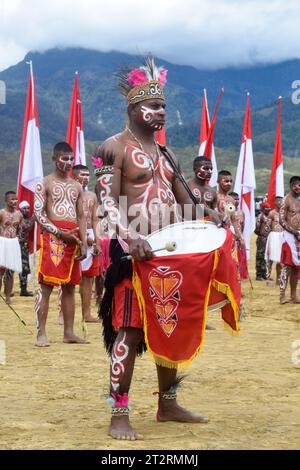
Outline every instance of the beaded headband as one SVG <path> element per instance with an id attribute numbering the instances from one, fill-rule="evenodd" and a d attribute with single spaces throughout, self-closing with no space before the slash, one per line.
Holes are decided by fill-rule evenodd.
<path id="1" fill-rule="evenodd" d="M 137 103 L 145 100 L 157 98 L 165 100 L 163 89 L 166 83 L 167 71 L 164 67 L 157 67 L 152 56 L 148 56 L 145 60 L 145 65 L 135 69 L 131 69 L 128 67 L 119 72 L 117 75 L 119 79 L 119 89 L 124 96 L 126 97 L 128 105 Z"/>

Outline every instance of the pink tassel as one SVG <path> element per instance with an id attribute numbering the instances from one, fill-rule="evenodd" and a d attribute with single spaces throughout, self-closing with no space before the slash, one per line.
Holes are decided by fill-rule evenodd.
<path id="1" fill-rule="evenodd" d="M 159 75 L 159 80 L 161 87 L 164 87 L 167 82 L 167 73 L 168 73 L 167 69 L 163 68 L 162 68 Z"/>
<path id="2" fill-rule="evenodd" d="M 92 159 L 93 164 L 95 168 L 98 168 L 103 166 L 103 161 L 101 157 L 91 157 Z"/>
<path id="3" fill-rule="evenodd" d="M 128 405 L 128 395 L 129 394 L 125 393 L 123 395 L 112 393 L 112 396 L 115 401 L 114 403 L 114 407 L 127 407 Z"/>
<path id="4" fill-rule="evenodd" d="M 134 87 L 142 84 L 146 82 L 147 82 L 147 77 L 144 71 L 140 69 L 135 69 L 133 70 L 127 74 L 127 79 L 128 83 Z"/>

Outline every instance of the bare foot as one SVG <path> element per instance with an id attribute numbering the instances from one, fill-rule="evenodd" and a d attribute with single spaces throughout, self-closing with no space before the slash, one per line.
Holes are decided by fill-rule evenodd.
<path id="1" fill-rule="evenodd" d="M 7 299 L 5 300 L 6 304 L 11 305 L 12 304 L 11 297 L 10 296 L 5 298 Z"/>
<path id="2" fill-rule="evenodd" d="M 59 314 L 57 322 L 59 325 L 64 325 L 64 319 L 62 314 Z"/>
<path id="3" fill-rule="evenodd" d="M 297 304 L 299 304 L 300 303 L 300 299 L 296 297 L 295 298 L 291 298 L 290 301 L 290 303 Z"/>
<path id="4" fill-rule="evenodd" d="M 113 416 L 111 419 L 111 424 L 109 428 L 109 434 L 112 438 L 120 440 L 128 440 L 132 441 L 139 440 L 143 440 L 143 436 L 140 434 L 134 431 L 129 421 L 129 416 Z"/>
<path id="5" fill-rule="evenodd" d="M 282 305 L 288 303 L 288 300 L 284 297 L 286 296 L 280 296 L 280 304 Z"/>
<path id="6" fill-rule="evenodd" d="M 96 317 L 88 316 L 87 315 L 84 319 L 85 322 L 90 323 L 98 323 L 101 321 Z"/>
<path id="7" fill-rule="evenodd" d="M 50 345 L 49 341 L 47 339 L 46 335 L 38 335 L 36 341 L 35 345 L 39 347 L 49 347 Z"/>
<path id="8" fill-rule="evenodd" d="M 160 402 L 159 407 L 157 414 L 157 421 L 162 422 L 171 421 L 191 423 L 207 423 L 209 420 L 209 418 L 202 416 L 197 415 L 183 408 L 177 404 L 175 400 L 168 400 L 173 402 L 165 404 L 165 399 L 163 406 Z"/>
<path id="9" fill-rule="evenodd" d="M 71 335 L 65 335 L 62 342 L 72 344 L 76 343 L 81 344 L 90 344 L 90 341 L 84 339 L 77 336 L 73 334 L 69 334 Z"/>

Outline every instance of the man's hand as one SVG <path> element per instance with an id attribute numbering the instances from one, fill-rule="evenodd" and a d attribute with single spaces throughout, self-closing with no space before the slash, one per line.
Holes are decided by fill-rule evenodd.
<path id="1" fill-rule="evenodd" d="M 98 239 L 96 243 L 94 241 L 93 246 L 93 256 L 97 256 L 101 254 L 101 249 L 100 242 Z"/>
<path id="2" fill-rule="evenodd" d="M 152 254 L 151 248 L 148 242 L 142 239 L 136 239 L 128 242 L 129 250 L 129 254 L 135 259 L 139 261 L 150 260 L 153 256 L 153 252 Z"/>
<path id="3" fill-rule="evenodd" d="M 210 221 L 214 223 L 220 228 L 222 227 L 225 222 L 223 215 L 215 210 L 209 210 L 208 214 Z"/>
<path id="4" fill-rule="evenodd" d="M 244 249 L 245 247 L 245 242 L 243 238 L 242 237 L 237 240 L 237 241 L 240 249 Z"/>
<path id="5" fill-rule="evenodd" d="M 76 254 L 76 259 L 79 261 L 81 261 L 86 258 L 87 252 L 87 246 L 81 243 L 79 247 L 77 255 Z"/>
<path id="6" fill-rule="evenodd" d="M 80 245 L 81 243 L 81 242 L 77 235 L 75 235 L 76 231 L 78 234 L 78 227 L 68 231 L 61 231 L 61 234 L 59 238 L 63 241 L 68 244 L 75 244 L 73 243 Z"/>
<path id="7" fill-rule="evenodd" d="M 94 244 L 94 240 L 91 238 L 87 237 L 87 246 L 93 246 Z"/>

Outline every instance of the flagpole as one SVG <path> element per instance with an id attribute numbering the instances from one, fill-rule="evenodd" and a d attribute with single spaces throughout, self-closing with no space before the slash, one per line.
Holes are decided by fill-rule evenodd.
<path id="1" fill-rule="evenodd" d="M 243 161 L 243 165 L 241 183 L 241 189 L 240 206 L 240 210 L 242 210 L 243 200 L 244 179 L 245 170 L 246 158 L 247 141 L 247 137 L 246 135 L 245 141 L 244 152 Z M 251 93 L 247 92 L 246 112 L 247 114 L 248 106 L 248 97 L 251 95 L 249 94 Z M 246 118 L 247 120 L 247 115 Z M 245 137 L 244 135 L 243 138 Z"/>

